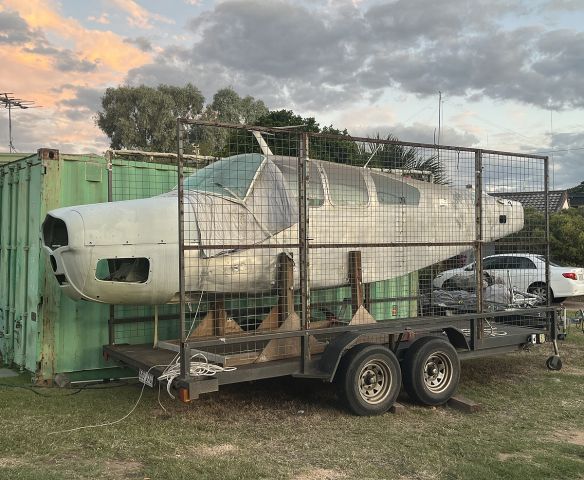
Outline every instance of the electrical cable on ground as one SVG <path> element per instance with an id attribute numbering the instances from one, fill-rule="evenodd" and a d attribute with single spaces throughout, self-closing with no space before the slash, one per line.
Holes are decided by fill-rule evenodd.
<path id="1" fill-rule="evenodd" d="M 78 388 L 73 392 L 66 393 L 62 394 L 45 394 L 37 391 L 34 389 L 47 388 L 42 386 L 26 385 L 20 385 L 12 384 L 0 383 L 0 388 L 11 388 L 22 389 L 30 391 L 36 395 L 43 397 L 57 398 L 75 395 L 79 393 L 84 390 L 82 388 Z"/>
<path id="2" fill-rule="evenodd" d="M 236 367 L 224 367 L 214 364 L 210 364 L 204 354 L 200 353 L 197 353 L 190 357 L 190 368 L 189 370 L 190 376 L 214 376 L 216 373 L 232 371 L 236 370 Z M 170 393 L 170 388 L 175 378 L 181 375 L 180 363 L 176 362 L 167 367 L 161 376 L 158 377 L 158 380 L 165 380 L 167 383 L 167 392 L 172 399 L 176 398 Z M 198 357 L 202 357 L 203 361 L 192 361 L 193 359 Z"/>
<path id="3" fill-rule="evenodd" d="M 146 384 L 144 383 L 137 401 L 129 412 L 121 418 L 117 420 L 100 424 L 83 426 L 64 430 L 49 432 L 47 436 L 58 434 L 67 433 L 76 431 L 84 429 L 97 428 L 101 427 L 110 426 L 121 422 L 130 416 L 135 410 L 139 404 L 143 395 Z M 153 369 L 159 367 L 167 367 L 167 365 L 154 365 L 146 372 L 149 373 Z"/>
<path id="4" fill-rule="evenodd" d="M 190 365 L 189 372 L 190 376 L 212 376 L 220 372 L 233 371 L 237 367 L 224 367 L 209 363 L 207 357 L 201 353 L 197 353 L 190 357 Z M 180 355 L 176 354 L 170 364 L 155 365 L 150 367 L 146 373 L 149 374 L 155 368 L 165 368 L 162 374 L 157 378 L 159 387 L 157 400 L 162 409 L 166 412 L 168 411 L 162 404 L 160 400 L 160 381 L 167 381 L 167 392 L 171 398 L 175 398 L 170 391 L 174 379 L 181 375 L 179 359 Z M 49 432 L 47 435 L 52 435 L 72 432 L 84 429 L 96 428 L 110 426 L 120 423 L 131 415 L 137 408 L 142 398 L 146 384 L 145 382 L 141 389 L 140 394 L 136 402 L 130 411 L 125 415 L 117 420 L 94 425 L 89 425 L 58 431 Z M 198 303 L 196 311 L 187 336 L 190 336 L 194 326 L 203 296 L 203 291 Z M 192 361 L 192 359 L 201 357 L 203 361 Z M 77 394 L 85 388 L 79 388 Z"/>

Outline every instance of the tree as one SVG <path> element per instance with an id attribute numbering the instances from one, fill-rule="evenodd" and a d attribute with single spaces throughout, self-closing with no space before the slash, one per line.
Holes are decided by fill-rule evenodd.
<path id="1" fill-rule="evenodd" d="M 552 259 L 560 263 L 571 266 L 584 266 L 584 208 L 570 208 L 550 216 L 550 247 L 552 254 Z"/>
<path id="2" fill-rule="evenodd" d="M 212 103 L 208 105 L 202 117 L 204 120 L 232 124 L 251 124 L 258 118 L 268 113 L 268 110 L 263 101 L 257 100 L 250 96 L 242 98 L 230 87 L 217 91 L 213 97 Z M 196 134 L 201 138 L 201 153 L 215 155 L 221 154 L 224 155 L 229 154 L 230 146 L 233 142 L 233 138 L 239 137 L 242 133 L 234 132 L 229 132 L 226 128 L 205 127 L 200 129 L 196 129 Z"/>
<path id="3" fill-rule="evenodd" d="M 570 208 L 557 213 L 552 213 L 549 218 L 550 228 L 550 257 L 552 261 L 571 266 L 584 266 L 584 208 Z M 496 245 L 496 253 L 526 253 L 526 247 L 529 253 L 545 254 L 545 217 L 543 213 L 531 208 L 524 208 L 524 228 L 519 232 L 504 238 L 504 244 Z"/>
<path id="4" fill-rule="evenodd" d="M 365 161 L 370 168 L 392 169 L 396 169 L 408 171 L 424 171 L 431 172 L 435 183 L 444 184 L 448 183 L 446 173 L 443 164 L 441 164 L 437 155 L 431 155 L 427 157 L 423 157 L 416 148 L 392 143 L 379 143 L 380 140 L 391 142 L 395 142 L 399 140 L 390 134 L 383 139 L 378 132 L 373 140 L 367 144 L 361 144 L 360 148 L 362 156 L 366 157 Z"/>
<path id="5" fill-rule="evenodd" d="M 99 127 L 110 139 L 110 147 L 114 149 L 139 149 L 147 151 L 171 152 L 176 150 L 176 117 L 192 117 L 201 113 L 204 103 L 204 98 L 198 88 L 189 83 L 183 87 L 160 85 L 156 88 L 148 87 L 143 85 L 138 87 L 122 86 L 115 88 L 108 88 L 102 98 L 102 111 L 98 112 L 96 119 L 96 123 Z M 185 151 L 192 151 L 192 146 L 190 142 L 185 142 Z"/>
<path id="6" fill-rule="evenodd" d="M 294 127 L 291 134 L 290 130 L 279 132 L 265 136 L 268 145 L 274 154 L 278 155 L 299 156 L 299 144 L 300 136 L 297 132 L 319 133 L 330 135 L 350 137 L 346 129 L 342 131 L 332 126 L 321 127 L 314 117 L 302 117 L 291 110 L 282 109 L 271 111 L 256 119 L 255 125 L 271 128 L 284 127 Z M 348 164 L 353 163 L 358 159 L 358 150 L 356 144 L 350 139 L 345 140 L 325 138 L 311 135 L 309 149 L 310 158 Z M 259 147 L 253 146 L 256 141 L 249 136 L 247 141 L 240 141 L 242 148 L 252 145 L 253 151 L 259 151 Z"/>

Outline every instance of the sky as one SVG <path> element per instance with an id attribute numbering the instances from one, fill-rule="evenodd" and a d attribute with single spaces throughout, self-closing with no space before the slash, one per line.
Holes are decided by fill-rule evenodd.
<path id="1" fill-rule="evenodd" d="M 550 155 L 552 188 L 566 188 L 584 182 L 584 0 L 139 0 L 0 0 L 0 90 L 34 102 L 42 108 L 13 111 L 13 143 L 18 152 L 30 152 L 42 147 L 58 148 L 65 153 L 104 152 L 109 142 L 94 123 L 105 88 L 121 85 L 195 84 L 209 103 L 217 90 L 230 86 L 242 96 L 250 95 L 263 100 L 270 109 L 290 109 L 303 116 L 314 116 L 321 125 L 333 125 L 354 135 L 392 134 L 404 141 L 435 143 L 438 131 L 439 91 L 442 95 L 440 144 Z M 0 152 L 9 150 L 8 111 L 0 111 Z"/>

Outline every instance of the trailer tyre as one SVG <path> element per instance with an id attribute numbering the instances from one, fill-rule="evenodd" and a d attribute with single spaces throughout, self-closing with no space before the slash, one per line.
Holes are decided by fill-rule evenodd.
<path id="1" fill-rule="evenodd" d="M 404 379 L 404 387 L 411 399 L 418 403 L 431 406 L 443 404 L 451 398 L 457 389 L 460 377 L 460 362 L 455 349 L 450 343 L 442 339 L 434 337 L 425 337 L 418 340 L 406 351 L 402 367 Z"/>
<path id="2" fill-rule="evenodd" d="M 401 372 L 399 363 L 394 353 L 386 347 L 373 344 L 361 344 L 351 349 L 342 359 L 336 377 L 339 397 L 349 411 L 360 416 L 368 416 L 382 414 L 392 407 L 399 393 L 401 386 Z"/>
<path id="3" fill-rule="evenodd" d="M 553 355 L 548 358 L 546 362 L 546 367 L 550 370 L 554 371 L 558 371 L 561 370 L 562 366 L 562 361 L 559 355 Z"/>

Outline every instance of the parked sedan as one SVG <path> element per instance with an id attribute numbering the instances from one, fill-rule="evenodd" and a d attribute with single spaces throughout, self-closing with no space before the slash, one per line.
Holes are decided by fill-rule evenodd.
<path id="1" fill-rule="evenodd" d="M 490 281 L 500 280 L 507 286 L 513 287 L 518 290 L 538 295 L 545 299 L 546 295 L 545 270 L 545 258 L 541 255 L 517 253 L 519 254 L 503 254 L 488 256 L 483 259 L 483 270 L 486 278 Z M 566 297 L 584 295 L 584 268 L 566 267 L 550 262 L 550 287 L 553 301 L 562 302 Z M 433 281 L 434 287 L 448 289 L 460 287 L 461 283 L 470 283 L 475 275 L 475 262 L 466 266 L 442 272 Z"/>

